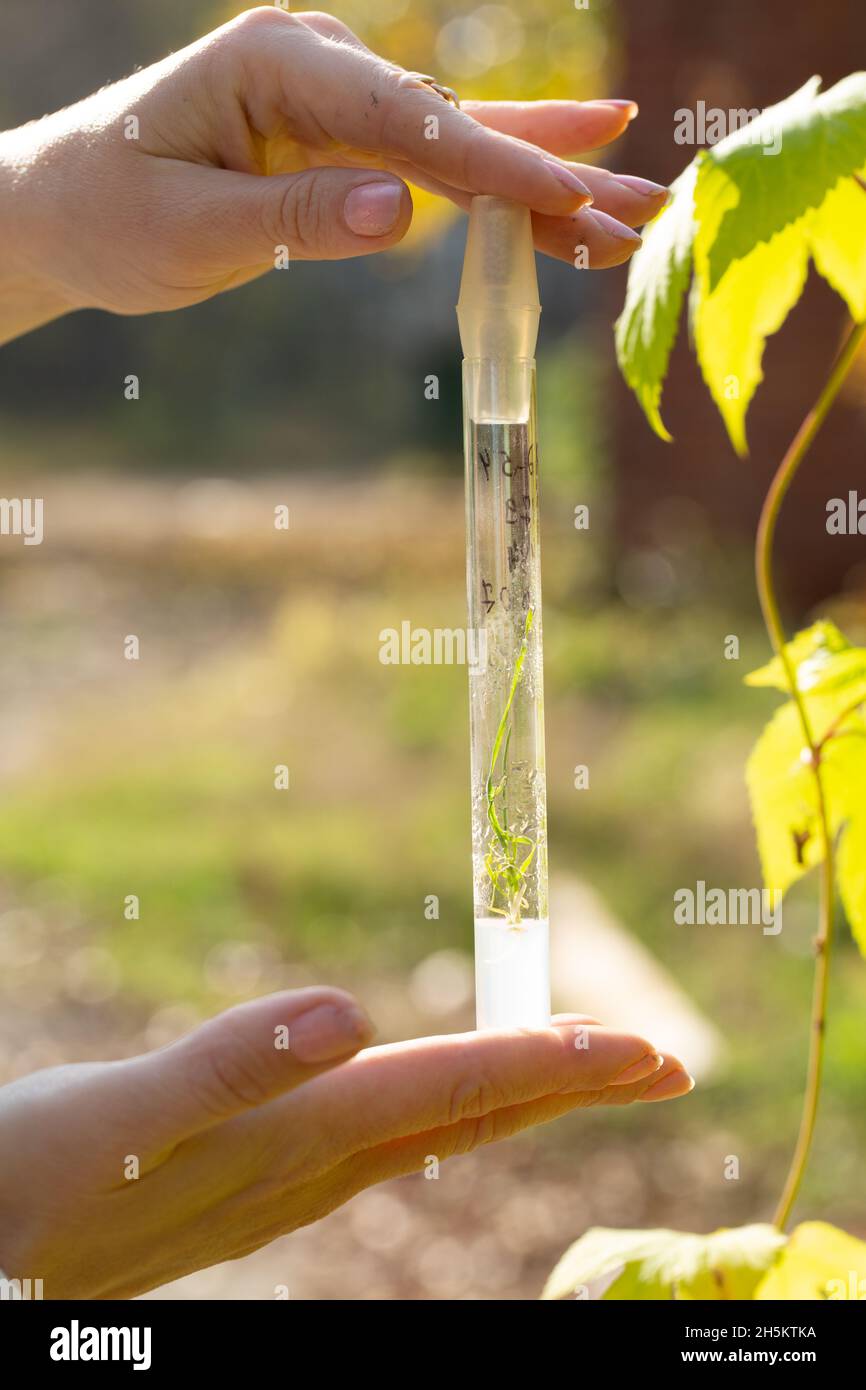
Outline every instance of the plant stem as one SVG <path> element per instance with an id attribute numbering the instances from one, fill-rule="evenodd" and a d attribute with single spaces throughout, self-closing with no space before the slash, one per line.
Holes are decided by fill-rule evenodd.
<path id="1" fill-rule="evenodd" d="M 509 891 L 504 894 L 508 906 L 505 914 L 509 922 L 519 924 L 523 898 L 525 874 L 535 848 L 527 837 L 514 835 L 508 825 L 507 795 L 508 767 L 508 752 L 511 736 L 511 729 L 506 730 L 528 649 L 529 637 L 533 625 L 534 611 L 530 605 L 527 612 L 522 642 L 516 660 L 506 704 L 495 737 L 486 784 L 486 793 L 488 820 L 500 847 L 505 863 L 501 871 L 492 868 L 492 861 L 488 858 L 488 872 L 493 883 L 494 902 L 500 879 L 504 875 Z M 495 773 L 504 737 L 505 743 L 503 754 L 503 775 L 498 787 L 495 783 Z M 532 845 L 530 854 L 521 867 L 517 863 L 518 845 Z M 496 798 L 501 792 L 503 797 L 503 810 L 504 826 L 500 821 L 496 807 Z M 491 905 L 494 912 L 499 910 Z"/>
<path id="2" fill-rule="evenodd" d="M 780 1230 L 786 1226 L 804 1176 L 814 1132 L 822 1079 L 830 955 L 834 910 L 834 849 L 821 766 L 821 746 L 816 744 L 805 702 L 798 686 L 796 672 L 786 648 L 786 640 L 773 581 L 773 545 L 780 508 L 801 463 L 821 427 L 846 378 L 866 334 L 866 323 L 853 325 L 844 346 L 814 407 L 807 415 L 780 464 L 765 498 L 756 536 L 756 572 L 758 593 L 764 621 L 772 646 L 782 662 L 791 695 L 798 712 L 816 784 L 818 814 L 823 854 L 819 930 L 815 943 L 816 960 L 811 1013 L 811 1027 L 806 1085 L 797 1142 L 773 1222 Z"/>

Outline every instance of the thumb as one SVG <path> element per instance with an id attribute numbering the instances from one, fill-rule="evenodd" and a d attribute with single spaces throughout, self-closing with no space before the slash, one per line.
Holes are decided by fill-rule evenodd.
<path id="1" fill-rule="evenodd" d="M 147 1112 L 152 1147 L 174 1143 L 250 1109 L 261 1106 L 350 1057 L 369 1042 L 374 1030 L 367 1015 L 349 993 L 337 989 L 318 987 L 274 994 L 230 1009 L 170 1045 L 126 1063 L 125 1085 L 135 1087 L 139 1120 Z"/>
<path id="2" fill-rule="evenodd" d="M 188 207 L 195 212 L 198 247 L 215 267 L 225 271 L 274 263 L 284 246 L 292 259 L 322 260 L 346 258 L 382 251 L 401 241 L 412 219 L 412 200 L 407 186 L 398 178 L 377 170 L 355 170 L 339 168 L 315 168 L 292 174 L 265 176 L 209 170 L 199 199 L 190 200 Z"/>

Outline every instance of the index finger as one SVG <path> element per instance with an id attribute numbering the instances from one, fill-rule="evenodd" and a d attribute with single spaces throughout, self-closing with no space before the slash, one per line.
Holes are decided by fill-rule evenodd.
<path id="1" fill-rule="evenodd" d="M 617 139 L 639 112 L 638 104 L 630 99 L 603 99 L 583 100 L 542 99 L 531 101 L 503 100 L 461 100 L 461 109 L 483 125 L 543 148 L 554 154 L 565 156 L 597 149 Z M 317 32 L 375 56 L 357 35 L 334 16 L 319 12 L 300 12 L 295 16 Z"/>
<path id="2" fill-rule="evenodd" d="M 489 128 L 444 100 L 417 77 L 355 43 L 338 42 L 284 11 L 274 8 L 270 18 L 259 19 L 251 36 L 256 46 L 255 61 L 244 66 L 249 86 L 247 107 L 263 113 L 263 125 L 269 125 L 268 108 L 287 122 L 302 142 L 326 149 L 330 142 L 409 162 L 441 181 L 466 192 L 512 198 L 540 212 L 561 216 L 592 201 L 585 183 L 559 158 Z"/>

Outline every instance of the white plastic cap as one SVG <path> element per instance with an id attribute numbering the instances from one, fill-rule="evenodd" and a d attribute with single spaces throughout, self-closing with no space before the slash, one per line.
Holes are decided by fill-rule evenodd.
<path id="1" fill-rule="evenodd" d="M 534 359 L 541 307 L 539 299 L 530 211 L 526 206 L 491 196 L 475 196 L 471 203 L 467 241 L 457 311 L 461 341 L 465 358 L 504 361 Z"/>

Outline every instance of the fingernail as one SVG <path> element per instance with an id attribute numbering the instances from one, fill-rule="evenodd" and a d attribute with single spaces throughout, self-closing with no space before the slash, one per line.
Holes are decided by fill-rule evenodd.
<path id="1" fill-rule="evenodd" d="M 302 1015 L 289 1026 L 289 1049 L 297 1059 L 306 1063 L 321 1063 L 357 1051 L 373 1034 L 373 1026 L 367 1015 L 356 1005 L 336 1005 L 325 1004 L 317 1007 Z"/>
<path id="2" fill-rule="evenodd" d="M 605 213 L 594 209 L 587 210 L 587 216 L 591 217 L 605 235 L 634 244 L 636 246 L 642 244 L 642 238 L 632 229 Z"/>
<path id="3" fill-rule="evenodd" d="M 657 197 L 663 194 L 668 195 L 669 188 L 636 176 L 624 175 L 615 175 L 615 181 L 628 190 L 647 197 Z"/>
<path id="4" fill-rule="evenodd" d="M 650 1087 L 638 1098 L 642 1101 L 659 1101 L 687 1094 L 694 1089 L 695 1083 L 694 1078 L 687 1073 L 675 1070 Z M 684 1090 L 684 1082 L 687 1083 Z"/>
<path id="5" fill-rule="evenodd" d="M 551 159 L 545 159 L 544 163 L 563 186 L 578 196 L 582 205 L 592 204 L 593 196 L 590 190 L 582 180 L 568 167 Z"/>
<path id="6" fill-rule="evenodd" d="M 633 120 L 639 113 L 639 108 L 637 103 L 630 99 L 598 99 L 585 104 L 613 107 L 621 111 L 625 111 L 629 121 Z"/>
<path id="7" fill-rule="evenodd" d="M 384 235 L 393 229 L 399 217 L 403 193 L 402 185 L 394 182 L 373 182 L 357 186 L 350 191 L 344 203 L 344 218 L 349 229 L 357 235 L 375 237 Z"/>
<path id="8" fill-rule="evenodd" d="M 636 1062 L 630 1065 L 623 1071 L 613 1078 L 611 1084 L 618 1085 L 640 1080 L 658 1071 L 663 1064 L 664 1059 L 659 1053 L 652 1051 L 645 1054 Z"/>

